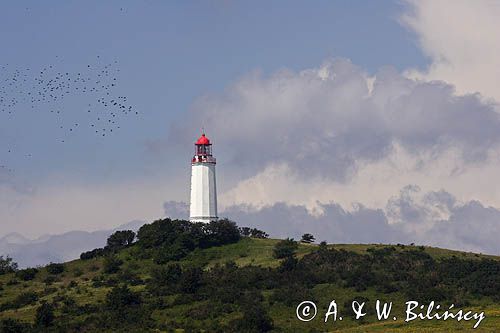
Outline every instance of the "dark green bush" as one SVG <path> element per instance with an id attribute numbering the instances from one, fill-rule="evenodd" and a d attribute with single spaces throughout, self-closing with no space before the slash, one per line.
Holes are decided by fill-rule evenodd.
<path id="1" fill-rule="evenodd" d="M 28 281 L 34 279 L 37 273 L 38 273 L 38 269 L 34 268 L 28 268 L 17 271 L 15 274 L 16 277 L 24 281 Z"/>
<path id="2" fill-rule="evenodd" d="M 123 261 L 117 257 L 112 255 L 110 255 L 105 258 L 103 268 L 104 273 L 108 274 L 112 274 L 117 273 L 120 269 L 120 267 L 123 263 Z"/>
<path id="3" fill-rule="evenodd" d="M 50 264 L 46 266 L 47 272 L 54 275 L 60 274 L 64 272 L 65 268 L 64 264 L 62 263 L 50 263 Z"/>
<path id="4" fill-rule="evenodd" d="M 115 251 L 125 247 L 132 244 L 135 238 L 135 234 L 133 231 L 129 230 L 125 230 L 121 231 L 117 231 L 108 237 L 107 242 L 106 248 L 110 250 L 111 251 Z"/>
<path id="5" fill-rule="evenodd" d="M 12 258 L 8 257 L 10 256 L 3 257 L 5 256 L 0 256 L 0 275 L 2 275 L 16 271 L 18 266 L 17 263 L 13 262 Z"/>
<path id="6" fill-rule="evenodd" d="M 95 249 L 90 251 L 84 252 L 80 255 L 80 259 L 83 260 L 88 260 L 102 256 L 106 254 L 107 252 L 105 249 L 101 248 L 97 248 Z"/>
<path id="7" fill-rule="evenodd" d="M 0 332 L 5 333 L 20 333 L 29 332 L 31 331 L 31 327 L 32 326 L 27 323 L 14 319 L 10 318 L 5 318 L 7 319 L 2 319 L 0 322 Z"/>
<path id="8" fill-rule="evenodd" d="M 10 302 L 7 302 L 0 305 L 0 312 L 3 311 L 10 309 L 18 309 L 24 307 L 24 306 L 34 304 L 38 299 L 38 294 L 34 292 L 23 292 L 15 298 Z"/>
<path id="9" fill-rule="evenodd" d="M 295 253 L 298 247 L 298 243 L 292 239 L 288 238 L 286 239 L 281 241 L 276 244 L 273 250 L 273 254 L 274 258 L 280 259 L 293 256 Z"/>
<path id="10" fill-rule="evenodd" d="M 36 312 L 35 319 L 35 326 L 37 327 L 46 328 L 53 325 L 54 319 L 54 306 L 49 303 L 43 303 L 42 305 L 38 307 Z"/>

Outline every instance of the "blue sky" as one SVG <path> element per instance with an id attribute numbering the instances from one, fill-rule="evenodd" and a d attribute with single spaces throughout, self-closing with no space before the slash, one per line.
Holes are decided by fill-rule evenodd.
<path id="1" fill-rule="evenodd" d="M 29 68 L 36 71 L 50 64 L 62 71 L 78 72 L 99 59 L 100 63 L 118 61 L 119 74 L 116 92 L 125 96 L 140 112 L 140 116 L 122 120 L 121 130 L 104 139 L 83 130 L 73 133 L 60 145 L 55 118 L 19 111 L 9 118 L 2 116 L 2 123 L 11 130 L 4 131 L 11 134 L 1 148 L 15 145 L 16 152 L 7 155 L 2 151 L 2 160 L 16 171 L 16 177 L 32 182 L 43 182 L 49 173 L 67 173 L 86 181 L 118 180 L 122 177 L 141 177 L 152 169 L 152 162 L 160 169 L 168 166 L 168 146 L 165 150 L 165 159 L 149 157 L 143 143 L 164 136 L 172 122 L 182 118 L 195 99 L 208 93 L 221 91 L 229 84 L 250 71 L 259 70 L 267 74 L 283 68 L 298 70 L 315 65 L 330 57 L 346 57 L 369 72 L 374 72 L 383 65 L 390 65 L 400 69 L 425 66 L 425 61 L 411 33 L 396 21 L 403 7 L 399 2 L 318 1 L 311 7 L 300 1 L 252 2 L 225 1 L 205 2 L 157 1 L 139 2 L 131 1 L 91 2 L 68 1 L 51 7 L 45 3 L 21 1 L 3 5 L 0 17 L 0 39 L 4 45 L 0 60 L 10 68 Z M 63 124 L 79 121 L 78 113 L 90 97 L 75 97 L 59 107 L 66 109 Z M 145 168 L 144 161 L 152 161 Z M 48 108 L 39 104 L 38 109 Z"/>

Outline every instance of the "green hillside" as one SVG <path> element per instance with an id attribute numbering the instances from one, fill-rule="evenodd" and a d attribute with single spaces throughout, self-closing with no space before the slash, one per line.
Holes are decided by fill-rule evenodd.
<path id="1" fill-rule="evenodd" d="M 442 332 L 471 331 L 475 321 L 416 320 L 404 324 L 404 309 L 406 300 L 436 301 L 447 308 L 453 302 L 457 308 L 484 311 L 486 317 L 475 331 L 492 332 L 500 330 L 500 258 L 436 248 L 403 245 L 353 244 L 316 245 L 299 243 L 297 248 L 281 240 L 246 237 L 217 237 L 228 230 L 218 227 L 211 228 L 210 243 L 204 238 L 194 245 L 181 235 L 191 236 L 197 231 L 173 231 L 168 226 L 171 220 L 156 221 L 157 227 L 139 231 L 139 242 L 116 245 L 110 250 L 88 254 L 90 258 L 41 268 L 0 274 L 0 332 L 62 331 L 113 332 L 120 331 L 145 332 L 257 332 L 269 330 L 273 332 Z M 296 306 L 303 300 L 313 300 L 318 306 L 318 315 L 310 322 L 300 322 L 295 315 Z M 374 306 L 377 299 L 394 302 L 391 320 L 379 321 L 375 318 Z M 360 320 L 353 320 L 347 307 L 353 300 L 366 301 L 368 314 Z M 324 312 L 333 298 L 337 302 L 342 321 L 324 323 Z M 282 245 L 282 259 L 276 259 L 278 244 Z"/>

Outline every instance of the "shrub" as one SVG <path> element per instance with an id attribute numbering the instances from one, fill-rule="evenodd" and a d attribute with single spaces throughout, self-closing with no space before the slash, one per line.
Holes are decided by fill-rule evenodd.
<path id="1" fill-rule="evenodd" d="M 89 260 L 98 257 L 102 256 L 106 253 L 105 249 L 101 248 L 97 248 L 95 249 L 90 251 L 84 252 L 80 255 L 80 259 L 83 260 Z"/>
<path id="2" fill-rule="evenodd" d="M 280 259 L 292 256 L 294 255 L 298 247 L 298 246 L 297 242 L 292 239 L 288 238 L 286 239 L 281 241 L 276 244 L 273 250 L 273 257 L 277 259 Z"/>
<path id="3" fill-rule="evenodd" d="M 18 267 L 17 263 L 13 262 L 12 258 L 8 257 L 10 256 L 3 257 L 5 256 L 0 256 L 0 275 L 2 275 L 16 271 Z"/>
<path id="4" fill-rule="evenodd" d="M 75 277 L 79 277 L 83 275 L 83 270 L 79 268 L 75 268 L 73 272 L 73 276 Z"/>
<path id="5" fill-rule="evenodd" d="M 10 302 L 4 303 L 0 308 L 0 312 L 4 310 L 11 309 L 17 309 L 34 303 L 38 300 L 38 296 L 36 293 L 32 292 L 23 292 L 15 298 Z"/>
<path id="6" fill-rule="evenodd" d="M 106 296 L 106 308 L 110 310 L 116 310 L 120 311 L 128 307 L 141 304 L 141 300 L 139 294 L 131 291 L 128 287 L 124 286 L 117 286 L 112 289 Z"/>
<path id="7" fill-rule="evenodd" d="M 31 329 L 30 325 L 26 323 L 11 318 L 7 318 L 0 321 L 0 332 L 5 333 L 18 333 L 29 332 Z"/>
<path id="8" fill-rule="evenodd" d="M 268 238 L 269 235 L 263 231 L 256 228 L 243 227 L 239 227 L 241 228 L 238 228 L 241 236 L 244 237 L 261 238 L 263 239 Z"/>
<path id="9" fill-rule="evenodd" d="M 44 303 L 37 309 L 35 317 L 35 326 L 40 327 L 48 327 L 52 325 L 54 320 L 54 306 L 48 303 Z"/>
<path id="10" fill-rule="evenodd" d="M 247 332 L 249 333 L 254 332 L 256 333 L 267 332 L 273 329 L 273 324 L 272 320 L 263 306 L 259 303 L 251 303 L 253 304 L 246 305 L 243 309 L 243 317 L 233 322 L 234 327 L 237 332 Z"/>
<path id="11" fill-rule="evenodd" d="M 27 269 L 20 270 L 16 272 L 15 276 L 25 281 L 33 280 L 35 277 L 38 271 L 38 269 L 34 268 L 25 268 Z"/>
<path id="12" fill-rule="evenodd" d="M 138 285 L 143 283 L 142 279 L 140 279 L 139 275 L 135 272 L 129 267 L 127 267 L 119 272 L 118 273 L 118 279 L 123 282 L 132 285 Z"/>
<path id="13" fill-rule="evenodd" d="M 241 236 L 244 237 L 250 237 L 251 233 L 251 228 L 247 227 L 239 227 L 239 231 Z"/>
<path id="14" fill-rule="evenodd" d="M 104 276 L 94 276 L 92 279 L 92 287 L 95 288 L 99 288 L 104 286 L 105 285 L 104 280 L 105 280 Z"/>
<path id="15" fill-rule="evenodd" d="M 50 264 L 46 266 L 48 273 L 56 275 L 59 274 L 63 273 L 65 269 L 65 267 L 63 263 L 50 263 Z"/>
<path id="16" fill-rule="evenodd" d="M 110 316 L 109 320 L 107 322 L 116 327 L 128 325 L 133 325 L 142 327 L 141 332 L 144 327 L 143 323 L 149 319 L 149 315 L 146 308 L 142 304 L 142 300 L 139 293 L 134 292 L 125 286 L 116 286 L 107 294 L 104 307 L 108 312 Z M 132 331 L 138 331 L 137 329 Z"/>
<path id="17" fill-rule="evenodd" d="M 179 288 L 182 293 L 196 293 L 202 282 L 203 270 L 199 267 L 189 267 L 184 269 L 181 276 L 179 283 Z"/>
<path id="18" fill-rule="evenodd" d="M 254 228 L 251 230 L 250 237 L 264 239 L 266 239 L 270 236 L 267 233 L 261 230 Z"/>
<path id="19" fill-rule="evenodd" d="M 123 263 L 123 261 L 115 256 L 111 255 L 105 258 L 103 268 L 104 273 L 108 274 L 112 274 L 115 273 L 119 271 L 120 267 Z"/>
<path id="20" fill-rule="evenodd" d="M 279 302 L 284 304 L 288 306 L 295 306 L 304 300 L 312 300 L 313 296 L 312 291 L 301 284 L 289 284 L 291 285 L 286 285 L 274 290 L 271 296 L 271 301 Z"/>
<path id="21" fill-rule="evenodd" d="M 165 264 L 171 261 L 179 260 L 185 257 L 189 252 L 189 251 L 180 241 L 176 241 L 173 245 L 166 245 L 159 248 L 157 250 L 153 257 L 154 262 L 157 264 Z"/>
<path id="22" fill-rule="evenodd" d="M 60 278 L 56 276 L 52 275 L 50 275 L 46 277 L 43 281 L 46 285 L 51 285 L 52 283 L 60 281 Z"/>
<path id="23" fill-rule="evenodd" d="M 18 280 L 14 278 L 9 280 L 6 283 L 7 286 L 10 286 L 19 284 L 19 280 Z"/>
<path id="24" fill-rule="evenodd" d="M 45 287 L 43 291 L 43 295 L 46 296 L 51 294 L 57 292 L 57 288 L 51 287 Z"/>
<path id="25" fill-rule="evenodd" d="M 89 272 L 95 272 L 99 270 L 99 266 L 94 264 L 95 265 L 91 265 L 89 268 Z"/>
<path id="26" fill-rule="evenodd" d="M 180 265 L 176 263 L 172 263 L 164 266 L 157 266 L 151 269 L 151 278 L 148 282 L 147 287 L 148 291 L 155 295 L 166 295 L 171 294 L 177 291 L 177 287 L 182 275 L 182 270 Z"/>

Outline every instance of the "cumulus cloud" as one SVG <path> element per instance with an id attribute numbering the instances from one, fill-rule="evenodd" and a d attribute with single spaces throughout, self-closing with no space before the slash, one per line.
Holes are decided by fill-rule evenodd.
<path id="1" fill-rule="evenodd" d="M 388 201 L 386 212 L 388 219 L 393 221 L 392 225 L 408 236 L 423 244 L 495 254 L 500 254 L 500 245 L 497 240 L 500 232 L 500 210 L 492 207 L 486 207 L 478 201 L 461 202 L 448 192 L 442 190 L 434 192 L 422 193 L 418 186 L 412 185 L 402 189 L 399 194 Z"/>
<path id="2" fill-rule="evenodd" d="M 453 87 L 444 83 L 427 83 L 408 79 L 389 67 L 377 72 L 371 92 L 369 88 L 369 78 L 363 70 L 343 58 L 326 62 L 322 67 L 299 72 L 281 71 L 266 78 L 255 72 L 232 84 L 223 94 L 207 96 L 199 100 L 191 110 L 190 124 L 203 124 L 215 135 L 218 146 L 223 147 L 228 161 L 245 172 L 252 173 L 274 163 L 284 162 L 305 175 L 321 174 L 337 181 L 347 181 L 356 171 L 360 164 L 378 161 L 390 154 L 396 142 L 417 155 L 426 150 L 433 152 L 434 156 L 451 147 L 458 148 L 464 160 L 475 161 L 486 158 L 489 149 L 497 148 L 500 141 L 500 118 L 492 106 L 484 103 L 475 95 L 455 96 Z M 175 131 L 173 137 L 177 138 L 188 131 Z"/>
<path id="3" fill-rule="evenodd" d="M 257 73 L 250 74 L 233 83 L 223 93 L 206 96 L 197 101 L 190 111 L 187 127 L 197 128 L 192 124 L 203 124 L 213 136 L 216 151 L 225 179 L 220 202 L 223 206 L 250 204 L 260 207 L 278 202 L 306 205 L 309 210 L 319 209 L 317 202 L 326 203 L 333 201 L 348 207 L 354 202 L 360 202 L 370 207 L 381 208 L 394 193 L 407 184 L 418 184 L 425 192 L 445 188 L 462 200 L 478 199 L 489 205 L 500 205 L 500 193 L 491 181 L 500 166 L 500 117 L 492 105 L 485 102 L 477 95 L 456 95 L 453 86 L 442 82 L 426 82 L 409 79 L 391 68 L 383 68 L 373 77 L 369 77 L 363 70 L 344 59 L 333 59 L 325 62 L 322 66 L 297 72 L 282 70 L 267 77 Z M 171 142 L 192 140 L 191 131 L 178 128 L 172 133 Z"/>
<path id="4" fill-rule="evenodd" d="M 335 203 L 321 204 L 321 214 L 311 214 L 305 206 L 280 203 L 258 208 L 248 205 L 239 205 L 227 207 L 220 215 L 234 220 L 241 226 L 256 227 L 269 233 L 271 237 L 279 238 L 292 237 L 299 239 L 303 233 L 313 233 L 319 242 L 323 240 L 332 243 L 375 243 L 406 244 L 413 243 L 431 246 L 500 255 L 500 245 L 497 238 L 500 231 L 500 210 L 490 207 L 486 207 L 477 201 L 461 202 L 447 191 L 422 192 L 418 186 L 408 184 L 399 193 L 388 200 L 384 209 L 372 209 L 359 204 L 348 210 Z M 165 214 L 173 218 L 188 218 L 188 204 L 181 202 L 168 201 L 164 204 Z"/>
<path id="5" fill-rule="evenodd" d="M 464 0 L 440 1 L 425 0 L 421 1 L 407 0 L 407 9 L 401 17 L 401 22 L 415 33 L 417 37 L 422 50 L 431 60 L 430 66 L 424 70 L 409 70 L 407 75 L 426 80 L 443 80 L 456 86 L 458 93 L 473 93 L 478 92 L 487 97 L 495 99 L 498 104 L 500 100 L 500 92 L 498 88 L 498 78 L 500 74 L 500 39 L 497 33 L 500 29 L 500 2 L 485 0 L 468 1 Z"/>

